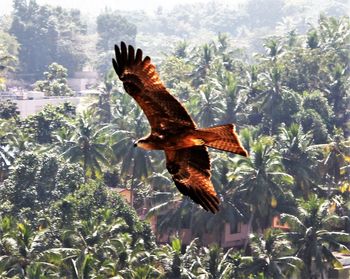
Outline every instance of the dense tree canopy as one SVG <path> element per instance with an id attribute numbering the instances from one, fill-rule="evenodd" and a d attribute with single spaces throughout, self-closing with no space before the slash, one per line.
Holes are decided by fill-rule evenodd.
<path id="1" fill-rule="evenodd" d="M 261 9 L 261 1 L 249 1 L 239 9 L 227 8 L 212 1 L 204 5 L 177 6 L 171 12 L 160 9 L 152 16 L 135 12 L 106 11 L 96 18 L 96 33 L 82 23 L 80 12 L 38 4 L 34 1 L 15 0 L 9 36 L 6 28 L 0 32 L 0 42 L 6 45 L 1 50 L 16 58 L 16 48 L 10 53 L 10 46 L 17 46 L 14 35 L 21 46 L 18 57 L 21 75 L 14 74 L 15 79 L 35 77 L 36 87 L 50 95 L 71 95 L 66 83 L 67 74 L 92 60 L 104 78 L 99 85 L 90 85 L 101 93 L 86 106 L 76 108 L 68 103 L 57 107 L 47 106 L 41 111 L 26 118 L 18 117 L 16 103 L 0 102 L 0 277 L 9 278 L 288 278 L 323 278 L 331 268 L 342 266 L 335 256 L 335 252 L 349 252 L 350 210 L 349 125 L 349 17 L 320 16 L 319 22 L 305 29 L 304 14 L 296 19 L 296 28 L 286 30 L 286 14 L 298 14 L 298 8 L 289 1 L 277 1 L 271 9 Z M 247 158 L 210 150 L 212 161 L 212 181 L 221 201 L 220 211 L 216 216 L 206 212 L 178 192 L 165 168 L 165 158 L 161 152 L 149 152 L 133 147 L 133 141 L 147 134 L 149 126 L 141 110 L 123 89 L 115 74 L 109 71 L 113 45 L 121 40 L 134 44 L 145 44 L 144 52 L 156 62 L 162 79 L 173 95 L 178 97 L 200 127 L 233 122 L 243 144 L 250 154 Z M 237 233 L 244 225 L 248 232 L 236 248 L 220 247 L 226 241 L 224 232 Z M 270 228 L 278 216 L 288 230 Z M 130 205 L 120 196 L 119 191 L 132 192 Z M 260 39 L 275 27 L 286 31 Z M 96 54 L 85 62 L 81 57 L 85 50 Z M 243 50 L 234 37 L 239 36 L 249 45 Z M 146 26 L 151 22 L 154 29 L 151 41 Z M 179 238 L 185 234 L 191 238 L 187 246 Z M 167 240 L 168 244 L 157 244 L 154 239 Z M 36 81 L 44 70 L 45 80 Z M 149 225 L 149 220 L 156 231 L 155 236 Z M 4 66 L 12 68 L 14 60 Z M 80 44 L 80 38 L 90 45 Z M 209 239 L 216 243 L 208 246 Z M 252 49 L 260 53 L 251 55 Z M 305 10 L 313 9 L 311 4 Z"/>
<path id="2" fill-rule="evenodd" d="M 34 89 L 45 93 L 46 96 L 69 96 L 73 95 L 73 91 L 69 87 L 67 84 L 67 75 L 68 77 L 67 70 L 63 66 L 56 63 L 52 63 L 48 68 L 48 71 L 44 72 L 45 80 L 40 80 L 36 81 Z"/>
<path id="3" fill-rule="evenodd" d="M 70 74 L 81 67 L 84 62 L 84 53 L 79 42 L 79 34 L 86 34 L 86 26 L 81 22 L 79 10 L 65 10 L 60 7 L 52 7 L 47 5 L 41 6 L 35 1 L 18 0 L 14 0 L 14 7 L 12 24 L 9 31 L 17 38 L 18 42 L 21 46 L 19 53 L 20 71 L 22 78 L 32 80 L 39 79 L 47 66 L 54 62 L 61 64 L 69 69 Z"/>

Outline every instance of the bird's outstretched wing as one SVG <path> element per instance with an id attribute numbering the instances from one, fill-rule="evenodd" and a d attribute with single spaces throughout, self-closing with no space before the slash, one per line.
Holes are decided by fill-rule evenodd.
<path id="1" fill-rule="evenodd" d="M 166 166 L 172 177 L 178 189 L 183 195 L 188 196 L 194 201 L 202 206 L 205 210 L 209 210 L 213 213 L 219 212 L 219 205 L 220 201 L 216 193 L 210 178 L 210 161 L 206 146 L 197 146 L 195 147 L 181 149 L 174 151 L 165 150 L 166 158 Z"/>
<path id="2" fill-rule="evenodd" d="M 121 41 L 121 47 L 115 45 L 115 51 L 116 59 L 112 60 L 114 69 L 122 82 L 127 93 L 133 97 L 142 109 L 147 117 L 153 131 L 162 130 L 166 130 L 172 127 L 183 128 L 194 128 L 195 124 L 185 109 L 167 90 L 161 81 L 149 56 L 142 58 L 142 50 L 137 49 L 136 54 L 134 48 L 130 45 L 127 47 L 125 43 Z"/>

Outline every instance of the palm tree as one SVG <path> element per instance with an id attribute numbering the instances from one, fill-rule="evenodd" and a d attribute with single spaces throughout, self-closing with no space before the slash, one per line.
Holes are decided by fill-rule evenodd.
<path id="1" fill-rule="evenodd" d="M 231 169 L 235 170 L 237 167 L 236 162 L 226 154 L 220 153 L 221 156 L 215 156 L 212 164 L 213 170 L 213 177 L 212 178 L 215 189 L 221 201 L 220 210 L 217 214 L 213 215 L 204 211 L 200 208 L 195 208 L 191 214 L 193 215 L 191 222 L 192 233 L 201 239 L 204 233 L 210 233 L 215 236 L 215 240 L 219 245 L 223 245 L 223 238 L 225 230 L 225 226 L 228 224 L 233 227 L 237 226 L 241 222 L 245 223 L 248 221 L 249 213 L 249 207 L 242 197 L 242 193 L 235 180 L 236 173 L 228 171 Z"/>
<path id="2" fill-rule="evenodd" d="M 197 102 L 196 104 L 197 110 L 194 115 L 197 122 L 201 127 L 208 127 L 219 123 L 219 120 L 223 119 L 224 113 L 225 113 L 224 108 L 224 104 L 222 101 L 222 97 L 220 92 L 214 85 L 209 83 L 202 86 L 201 89 L 200 94 L 197 98 Z"/>
<path id="3" fill-rule="evenodd" d="M 116 163 L 121 163 L 120 168 L 120 176 L 124 181 L 125 185 L 129 185 L 133 196 L 135 187 L 135 186 L 145 180 L 153 171 L 152 156 L 153 154 L 145 151 L 139 148 L 135 148 L 133 142 L 137 139 L 145 135 L 147 125 L 143 115 L 141 113 L 139 107 L 132 113 L 136 115 L 136 119 L 131 121 L 131 117 L 128 118 L 133 127 L 131 129 L 130 124 L 127 130 L 117 129 L 119 130 L 113 130 L 115 129 L 111 124 L 110 129 L 112 129 L 111 143 L 110 143 L 113 154 L 114 154 Z M 134 196 L 130 204 L 134 205 Z"/>
<path id="4" fill-rule="evenodd" d="M 164 270 L 164 274 L 162 278 L 203 278 L 199 276 L 204 276 L 209 274 L 205 270 L 204 264 L 200 259 L 204 257 L 202 249 L 199 249 L 197 243 L 197 239 L 195 239 L 182 251 L 182 243 L 179 238 L 175 238 L 171 241 L 170 245 L 168 244 L 161 246 L 153 250 L 152 254 L 155 256 L 154 261 L 157 260 L 159 266 L 159 263 Z"/>
<path id="5" fill-rule="evenodd" d="M 85 180 L 86 181 L 88 177 L 95 177 L 101 175 L 102 170 L 101 167 L 102 164 L 107 165 L 108 163 L 106 157 L 108 146 L 104 142 L 103 133 L 104 127 L 102 128 L 96 124 L 92 122 L 91 118 L 86 114 L 78 119 L 77 128 L 74 133 L 72 137 L 66 144 L 67 145 L 63 148 L 67 149 L 62 153 L 63 157 L 67 158 L 71 162 L 77 162 L 81 164 L 83 168 Z"/>
<path id="6" fill-rule="evenodd" d="M 335 184 L 339 184 L 345 179 L 349 178 L 350 172 L 349 167 L 347 163 L 350 159 L 349 149 L 350 145 L 350 140 L 345 140 L 341 129 L 336 129 L 334 136 L 330 137 L 329 142 L 326 144 L 317 145 L 314 147 L 319 148 L 323 151 L 324 155 L 324 159 L 322 161 L 322 166 L 321 168 L 325 174 L 326 178 Z"/>
<path id="7" fill-rule="evenodd" d="M 317 165 L 317 151 L 314 145 L 312 145 L 312 133 L 304 133 L 301 126 L 297 124 L 293 124 L 287 128 L 284 124 L 280 128 L 280 132 L 278 136 L 277 146 L 282 158 L 282 163 L 287 173 L 294 177 L 294 183 L 295 187 L 293 192 L 298 198 L 301 193 L 304 198 L 308 197 L 313 189 L 317 188 L 317 175 L 315 169 Z"/>
<path id="8" fill-rule="evenodd" d="M 240 258 L 237 254 L 233 254 L 233 248 L 228 249 L 225 253 L 222 248 L 216 244 L 209 246 L 209 249 L 205 248 L 204 249 L 206 253 L 203 258 L 206 260 L 206 267 L 209 278 L 217 279 L 222 278 L 241 278 L 238 268 Z"/>
<path id="9" fill-rule="evenodd" d="M 286 87 L 282 83 L 283 66 L 279 64 L 277 64 L 265 72 L 261 73 L 259 77 L 264 89 L 253 99 L 259 104 L 259 111 L 263 113 L 263 128 L 271 134 L 275 133 L 280 123 L 286 123 L 288 126 L 293 120 L 292 116 L 299 111 L 301 100 L 300 96 L 295 92 Z"/>
<path id="10" fill-rule="evenodd" d="M 339 216 L 330 213 L 330 203 L 321 199 L 314 194 L 309 200 L 299 200 L 298 213 L 294 215 L 284 213 L 281 216 L 281 220 L 288 223 L 291 231 L 284 233 L 284 236 L 291 241 L 295 248 L 295 256 L 303 260 L 304 266 L 302 273 L 302 277 L 309 278 L 326 278 L 325 275 L 330 266 L 337 267 L 341 267 L 341 264 L 332 252 L 336 250 L 342 250 L 349 251 L 344 244 L 350 242 L 350 234 L 332 230 L 332 226 L 337 222 L 343 222 Z"/>
<path id="11" fill-rule="evenodd" d="M 193 59 L 197 61 L 196 65 L 198 65 L 194 70 L 192 74 L 192 82 L 193 86 L 197 88 L 202 84 L 203 84 L 206 77 L 210 68 L 210 64 L 214 57 L 214 53 L 215 45 L 211 44 L 204 44 L 202 47 L 198 48 L 197 52 L 195 52 Z"/>
<path id="12" fill-rule="evenodd" d="M 3 120 L 5 121 L 0 121 L 0 182 L 2 182 L 6 177 L 8 173 L 9 167 L 14 159 L 14 153 L 12 149 L 13 149 L 11 144 L 9 144 L 9 140 L 10 122 L 7 120 Z"/>
<path id="13" fill-rule="evenodd" d="M 97 102 L 92 103 L 89 107 L 93 109 L 96 109 L 96 115 L 98 118 L 100 123 L 110 123 L 112 119 L 112 113 L 111 109 L 112 103 L 112 94 L 116 86 L 115 72 L 111 69 L 105 76 L 103 82 L 99 85 L 99 89 L 100 93 L 98 96 L 98 98 Z"/>
<path id="14" fill-rule="evenodd" d="M 59 266 L 49 262 L 47 258 L 43 257 L 43 252 L 47 249 L 45 241 L 48 231 L 47 229 L 40 229 L 37 231 L 32 230 L 27 223 L 17 223 L 13 218 L 5 217 L 0 220 L 0 270 L 11 278 L 17 276 L 21 277 L 40 278 L 33 276 L 46 275 L 58 275 Z"/>
<path id="15" fill-rule="evenodd" d="M 263 137 L 252 146 L 252 151 L 249 158 L 240 159 L 238 162 L 237 175 L 237 182 L 242 193 L 242 196 L 251 208 L 251 213 L 249 224 L 249 232 L 251 229 L 252 225 L 259 230 L 263 229 L 269 226 L 273 216 L 277 213 L 275 210 L 276 206 L 272 204 L 272 201 L 277 199 L 277 204 L 285 202 L 287 191 L 281 186 L 293 184 L 293 178 L 285 172 L 281 163 L 279 154 L 273 149 L 272 139 L 268 137 Z"/>
<path id="16" fill-rule="evenodd" d="M 241 90 L 241 86 L 239 85 L 238 80 L 233 73 L 227 71 L 223 71 L 221 75 L 217 77 L 217 80 L 211 82 L 217 86 L 217 89 L 220 93 L 220 95 L 223 95 L 225 99 L 224 114 L 221 119 L 221 123 L 225 124 L 230 123 L 239 123 L 239 119 L 240 120 L 246 106 L 247 98 L 247 94 L 245 94 L 244 90 Z"/>
<path id="17" fill-rule="evenodd" d="M 252 256 L 242 257 L 242 261 L 243 263 L 240 268 L 246 276 L 263 274 L 267 278 L 279 279 L 282 278 L 287 278 L 295 272 L 299 271 L 303 265 L 302 260 L 294 256 L 290 256 L 292 248 L 290 242 L 282 238 L 280 232 L 269 229 L 264 232 L 263 236 L 254 234 L 250 235 L 250 247 Z"/>

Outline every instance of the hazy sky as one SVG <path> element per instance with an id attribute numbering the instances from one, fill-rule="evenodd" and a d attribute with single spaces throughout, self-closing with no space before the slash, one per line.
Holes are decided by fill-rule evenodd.
<path id="1" fill-rule="evenodd" d="M 152 12 L 156 10 L 159 6 L 163 6 L 165 8 L 169 8 L 177 4 L 192 3 L 202 2 L 206 2 L 208 0 L 89 0 L 91 1 L 85 0 L 37 0 L 37 3 L 41 4 L 45 3 L 53 5 L 59 5 L 68 8 L 78 8 L 84 12 L 88 12 L 93 14 L 97 14 L 101 12 L 105 7 L 109 7 L 114 9 L 125 10 L 140 9 L 144 10 L 148 12 Z M 9 13 L 12 9 L 12 0 L 0 0 L 1 4 L 0 13 Z M 222 2 L 230 2 L 230 0 L 216 0 Z"/>

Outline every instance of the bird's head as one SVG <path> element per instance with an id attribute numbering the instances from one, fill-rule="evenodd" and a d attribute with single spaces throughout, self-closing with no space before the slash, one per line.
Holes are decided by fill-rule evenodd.
<path id="1" fill-rule="evenodd" d="M 141 139 L 134 141 L 134 147 L 139 147 L 146 150 L 151 150 L 156 149 L 153 146 L 153 145 L 148 139 L 142 138 Z"/>

